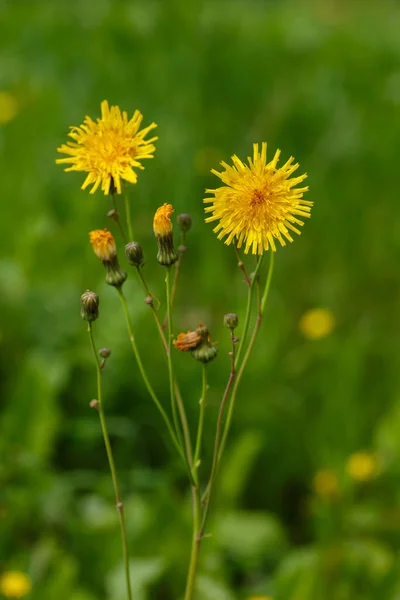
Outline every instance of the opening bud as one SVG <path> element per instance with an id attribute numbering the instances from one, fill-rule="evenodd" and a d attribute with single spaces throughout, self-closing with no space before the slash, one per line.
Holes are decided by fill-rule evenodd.
<path id="1" fill-rule="evenodd" d="M 121 287 L 127 277 L 127 273 L 120 268 L 117 257 L 115 240 L 111 233 L 106 229 L 102 230 L 95 230 L 89 233 L 90 239 L 94 252 L 103 263 L 106 270 L 106 283 L 115 287 Z"/>
<path id="2" fill-rule="evenodd" d="M 133 241 L 128 243 L 125 247 L 125 252 L 128 262 L 133 266 L 138 267 L 142 266 L 144 261 L 143 256 L 143 251 L 141 245 L 137 242 Z"/>
<path id="3" fill-rule="evenodd" d="M 89 322 L 95 321 L 99 315 L 99 309 L 98 311 L 99 303 L 99 298 L 97 294 L 89 290 L 88 290 L 82 294 L 81 299 L 81 318 Z"/>
<path id="4" fill-rule="evenodd" d="M 164 266 L 170 266 L 178 260 L 178 254 L 174 247 L 172 225 L 170 218 L 173 211 L 173 208 L 171 204 L 164 203 L 164 205 L 158 208 L 155 214 L 153 222 L 153 228 L 158 246 L 157 261 Z"/>
<path id="5" fill-rule="evenodd" d="M 236 313 L 228 313 L 224 315 L 224 326 L 233 331 L 238 325 L 238 317 Z"/>
<path id="6" fill-rule="evenodd" d="M 182 213 L 178 215 L 177 220 L 178 225 L 182 232 L 186 232 L 190 230 L 191 228 L 192 222 L 192 218 L 189 214 L 185 213 Z"/>

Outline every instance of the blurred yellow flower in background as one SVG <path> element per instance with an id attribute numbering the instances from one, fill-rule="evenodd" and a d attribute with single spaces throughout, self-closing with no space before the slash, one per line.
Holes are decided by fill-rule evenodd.
<path id="1" fill-rule="evenodd" d="M 270 248 L 276 252 L 275 239 L 283 246 L 287 245 L 285 240 L 294 241 L 289 232 L 301 233 L 297 226 L 302 226 L 303 222 L 298 217 L 309 217 L 313 203 L 302 199 L 303 194 L 309 187 L 294 188 L 306 178 L 306 174 L 290 178 L 300 165 L 291 157 L 281 168 L 276 167 L 280 156 L 280 150 L 276 151 L 273 159 L 267 164 L 267 143 L 263 141 L 260 153 L 258 144 L 253 144 L 253 158 L 248 157 L 248 165 L 244 164 L 235 154 L 232 158 L 233 166 L 221 161 L 224 171 L 220 173 L 212 168 L 211 172 L 222 180 L 225 185 L 216 189 L 207 189 L 206 192 L 214 196 L 203 201 L 212 205 L 205 208 L 205 213 L 214 213 L 205 219 L 207 223 L 220 220 L 213 232 L 218 232 L 218 240 L 226 237 L 225 244 L 230 245 L 236 238 L 239 249 L 245 242 L 245 253 L 262 254 Z"/>
<path id="2" fill-rule="evenodd" d="M 0 577 L 0 593 L 7 598 L 14 598 L 18 599 L 28 594 L 31 590 L 32 586 L 31 581 L 28 575 L 22 572 L 18 571 L 9 571 L 4 573 Z"/>
<path id="3" fill-rule="evenodd" d="M 109 106 L 105 99 L 101 104 L 101 117 L 95 122 L 87 115 L 83 124 L 78 127 L 71 127 L 69 135 L 74 141 L 62 145 L 57 151 L 69 157 L 55 160 L 57 164 L 72 164 L 65 171 L 81 171 L 89 173 L 80 189 L 85 189 L 89 184 L 93 186 L 89 193 L 93 194 L 101 184 L 101 189 L 107 196 L 114 187 L 119 195 L 121 191 L 121 178 L 133 184 L 137 182 L 137 175 L 134 169 L 144 169 L 139 160 L 146 158 L 153 158 L 155 147 L 152 143 L 159 138 L 144 139 L 148 132 L 157 126 L 154 122 L 139 132 L 143 116 L 137 109 L 129 121 L 126 111 L 121 112 L 119 106 Z"/>
<path id="4" fill-rule="evenodd" d="M 272 600 L 274 599 L 270 596 L 260 595 L 254 596 L 255 595 L 248 597 L 248 599 L 246 600 Z"/>
<path id="5" fill-rule="evenodd" d="M 312 309 L 303 314 L 299 322 L 299 328 L 301 332 L 306 338 L 314 340 L 325 337 L 331 333 L 335 326 L 335 318 L 333 314 L 330 310 L 322 308 L 318 308 L 316 309 Z"/>
<path id="6" fill-rule="evenodd" d="M 313 487 L 316 495 L 322 498 L 332 498 L 338 494 L 339 488 L 338 480 L 336 474 L 332 470 L 328 469 L 320 469 L 315 475 L 313 479 Z"/>
<path id="7" fill-rule="evenodd" d="M 18 110 L 18 105 L 17 101 L 14 96 L 10 93 L 6 91 L 2 91 L 0 94 L 0 124 L 4 124 L 14 119 L 17 114 Z"/>
<path id="8" fill-rule="evenodd" d="M 367 481 L 372 479 L 379 473 L 379 462 L 377 457 L 372 452 L 357 452 L 349 456 L 346 465 L 346 472 L 355 480 L 361 482 Z"/>

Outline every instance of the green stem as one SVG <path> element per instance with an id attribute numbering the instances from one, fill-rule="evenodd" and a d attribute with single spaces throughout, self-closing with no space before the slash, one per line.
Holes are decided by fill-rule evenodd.
<path id="1" fill-rule="evenodd" d="M 233 329 L 230 336 L 232 345 L 232 349 L 230 354 L 231 358 L 231 369 L 229 377 L 221 402 L 217 422 L 212 465 L 210 476 L 203 498 L 203 514 L 200 535 L 203 537 L 207 519 L 211 499 L 214 488 L 219 462 L 221 437 L 223 428 L 223 418 L 226 405 L 236 374 L 235 363 L 235 348 L 236 340 Z"/>
<path id="2" fill-rule="evenodd" d="M 193 522 L 192 539 L 190 560 L 187 580 L 184 600 L 193 600 L 195 588 L 201 541 L 201 537 L 199 536 L 201 513 L 201 502 L 197 485 L 192 485 L 192 492 L 193 516 Z"/>
<path id="3" fill-rule="evenodd" d="M 261 254 L 257 262 L 256 268 L 251 278 L 248 293 L 246 310 L 243 328 L 236 357 L 236 367 L 238 366 L 241 354 L 243 350 L 247 336 L 250 320 L 253 300 L 254 292 L 254 288 L 256 283 L 263 258 Z"/>
<path id="4" fill-rule="evenodd" d="M 121 287 L 116 288 L 120 297 L 123 308 L 130 341 L 139 370 L 148 392 L 160 412 L 163 419 L 166 424 L 174 445 L 183 459 L 185 457 L 181 446 L 176 436 L 169 418 L 157 397 L 150 383 L 143 365 L 138 349 L 134 335 L 126 299 Z"/>
<path id="5" fill-rule="evenodd" d="M 168 355 L 169 347 L 166 338 L 155 307 L 153 303 L 148 303 L 152 311 L 164 348 Z M 137 267 L 136 269 L 144 290 L 148 298 L 153 298 L 153 297 L 144 278 L 141 267 Z"/>
<path id="6" fill-rule="evenodd" d="M 171 294 L 171 308 L 173 305 L 175 300 L 178 284 L 180 271 L 184 252 L 187 250 L 184 246 L 186 238 L 185 232 L 181 232 L 181 244 L 178 248 L 178 259 L 175 264 L 174 275 Z M 168 319 L 168 315 L 165 316 L 162 326 L 163 330 L 167 329 Z"/>
<path id="7" fill-rule="evenodd" d="M 239 369 L 237 375 L 233 388 L 222 438 L 219 454 L 218 461 L 221 460 L 224 450 L 231 423 L 237 393 L 242 377 L 256 340 L 261 324 L 265 307 L 268 297 L 273 272 L 274 262 L 274 252 L 270 249 L 270 260 L 266 283 L 262 297 L 261 298 L 259 279 L 257 278 L 258 311 L 256 321 L 252 335 L 244 357 Z M 238 361 L 236 356 L 235 365 Z"/>
<path id="8" fill-rule="evenodd" d="M 182 425 L 186 454 L 187 463 L 191 467 L 193 462 L 192 451 L 192 446 L 189 428 L 186 414 L 179 387 L 175 379 L 174 385 L 175 395 L 181 421 Z M 165 351 L 165 355 L 168 361 L 169 348 L 167 340 L 164 333 L 164 329 L 159 320 L 157 311 L 152 303 L 150 305 Z M 152 296 L 140 267 L 137 267 L 137 272 L 147 297 L 152 297 Z"/>
<path id="9" fill-rule="evenodd" d="M 110 193 L 114 210 L 112 215 L 110 212 L 109 215 L 116 223 L 120 231 L 122 237 L 125 243 L 127 242 L 126 236 L 120 220 L 115 197 L 115 193 Z"/>
<path id="10" fill-rule="evenodd" d="M 94 341 L 93 336 L 92 325 L 88 321 L 88 329 L 91 345 L 96 362 L 97 380 L 97 407 L 99 414 L 102 432 L 107 454 L 114 490 L 116 501 L 116 507 L 119 514 L 124 561 L 126 583 L 127 587 L 128 600 L 132 600 L 132 595 L 130 579 L 129 564 L 129 558 L 124 509 L 121 498 L 117 475 L 114 459 L 111 446 L 104 413 L 102 399 L 102 376 L 101 365 Z"/>
<path id="11" fill-rule="evenodd" d="M 127 224 L 128 229 L 129 241 L 133 241 L 134 240 L 133 236 L 133 232 L 131 218 L 130 202 L 127 194 L 125 191 L 124 196 L 125 211 Z"/>
<path id="12" fill-rule="evenodd" d="M 200 401 L 200 408 L 197 434 L 195 452 L 193 462 L 194 479 L 198 483 L 198 477 L 197 473 L 200 462 L 201 449 L 203 430 L 205 409 L 206 403 L 207 387 L 207 374 L 206 365 L 204 362 L 202 365 L 202 391 Z"/>
<path id="13" fill-rule="evenodd" d="M 177 409 L 177 405 L 174 390 L 174 379 L 172 359 L 171 349 L 172 347 L 172 322 L 171 307 L 170 284 L 170 268 L 167 266 L 165 279 L 166 289 L 167 314 L 168 334 L 167 340 L 168 342 L 168 351 L 167 356 L 169 377 L 170 397 L 173 419 L 175 428 L 175 432 L 180 442 L 181 442 L 182 435 L 179 423 Z"/>

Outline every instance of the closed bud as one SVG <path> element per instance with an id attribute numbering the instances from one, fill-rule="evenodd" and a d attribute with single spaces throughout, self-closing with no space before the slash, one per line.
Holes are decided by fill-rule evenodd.
<path id="1" fill-rule="evenodd" d="M 125 247 L 125 252 L 128 262 L 133 266 L 138 267 L 142 266 L 144 261 L 143 258 L 143 251 L 141 245 L 137 242 L 133 241 L 128 243 Z"/>
<path id="2" fill-rule="evenodd" d="M 108 359 L 111 354 L 111 350 L 108 348 L 103 348 L 99 350 L 99 355 L 104 359 Z"/>
<path id="3" fill-rule="evenodd" d="M 127 278 L 127 273 L 120 268 L 117 257 L 111 262 L 105 262 L 103 263 L 105 267 L 106 271 L 106 275 L 105 279 L 106 283 L 117 288 L 121 287 Z"/>
<path id="4" fill-rule="evenodd" d="M 228 329 L 233 330 L 238 326 L 238 317 L 236 313 L 228 313 L 224 315 L 224 324 Z"/>
<path id="5" fill-rule="evenodd" d="M 81 299 L 81 318 L 89 322 L 95 321 L 99 315 L 99 309 L 98 311 L 99 303 L 99 298 L 97 294 L 89 290 L 88 290 L 82 294 Z"/>
<path id="6" fill-rule="evenodd" d="M 190 230 L 191 229 L 192 221 L 192 217 L 188 214 L 184 213 L 182 213 L 178 215 L 177 220 L 178 225 L 182 232 L 186 232 Z"/>

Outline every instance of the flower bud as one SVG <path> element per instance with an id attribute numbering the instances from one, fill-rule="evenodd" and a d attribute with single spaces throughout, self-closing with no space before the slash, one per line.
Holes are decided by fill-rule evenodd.
<path id="1" fill-rule="evenodd" d="M 90 233 L 90 241 L 95 253 L 103 263 L 106 270 L 106 283 L 115 287 L 121 287 L 127 277 L 127 273 L 120 268 L 117 257 L 115 240 L 111 233 L 106 229 L 102 230 L 95 230 Z"/>
<path id="2" fill-rule="evenodd" d="M 182 213 L 178 215 L 177 220 L 178 225 L 182 232 L 186 232 L 190 230 L 191 229 L 192 221 L 192 217 L 188 214 L 184 213 Z"/>
<path id="3" fill-rule="evenodd" d="M 171 204 L 164 203 L 164 205 L 158 208 L 155 214 L 153 222 L 153 228 L 158 246 L 157 261 L 164 266 L 170 266 L 178 260 L 178 254 L 174 248 L 172 228 L 170 217 L 173 211 L 173 208 Z"/>
<path id="4" fill-rule="evenodd" d="M 228 313 L 224 315 L 224 324 L 228 329 L 233 330 L 238 326 L 238 317 L 236 313 Z"/>
<path id="5" fill-rule="evenodd" d="M 174 346 L 184 353 L 190 351 L 195 359 L 204 363 L 209 362 L 217 356 L 217 347 L 211 340 L 208 330 L 204 325 L 200 324 L 198 328 L 194 331 L 189 331 L 186 333 L 180 333 L 174 342 Z"/>
<path id="6" fill-rule="evenodd" d="M 99 355 L 104 359 L 108 359 L 111 354 L 111 350 L 108 348 L 103 348 L 99 350 Z"/>
<path id="7" fill-rule="evenodd" d="M 128 243 L 125 247 L 125 252 L 128 262 L 133 266 L 138 267 L 142 266 L 144 261 L 143 258 L 143 251 L 141 245 L 137 242 L 133 241 Z"/>
<path id="8" fill-rule="evenodd" d="M 88 290 L 82 294 L 81 299 L 81 318 L 89 322 L 95 321 L 99 315 L 98 306 L 99 308 L 99 298 L 97 294 L 89 290 Z"/>

